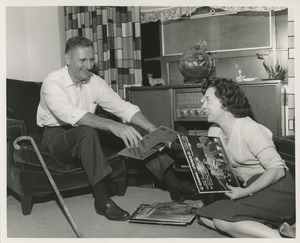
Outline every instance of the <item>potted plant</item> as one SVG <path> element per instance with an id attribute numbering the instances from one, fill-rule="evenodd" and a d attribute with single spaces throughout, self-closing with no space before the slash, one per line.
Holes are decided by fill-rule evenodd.
<path id="1" fill-rule="evenodd" d="M 257 58 L 261 60 L 263 60 L 263 64 L 264 68 L 268 75 L 268 78 L 271 79 L 275 79 L 284 81 L 287 73 L 287 69 L 281 66 L 280 64 L 276 63 L 275 66 L 270 65 L 265 58 L 261 54 L 257 53 L 256 54 Z"/>

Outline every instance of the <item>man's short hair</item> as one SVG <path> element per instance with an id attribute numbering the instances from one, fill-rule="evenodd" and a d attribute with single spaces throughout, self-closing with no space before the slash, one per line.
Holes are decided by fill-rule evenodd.
<path id="1" fill-rule="evenodd" d="M 66 44 L 65 53 L 69 53 L 72 50 L 79 47 L 92 47 L 93 49 L 93 45 L 92 41 L 87 38 L 80 36 L 75 36 L 77 37 L 73 37 L 69 38 Z"/>

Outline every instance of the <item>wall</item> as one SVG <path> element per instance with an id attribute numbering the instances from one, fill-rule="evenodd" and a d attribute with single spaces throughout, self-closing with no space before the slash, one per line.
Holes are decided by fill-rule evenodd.
<path id="1" fill-rule="evenodd" d="M 27 47 L 28 45 L 28 41 L 26 29 L 26 14 L 25 8 L 7 8 L 6 15 L 6 60 L 6 67 L 7 77 L 11 78 L 22 79 L 29 79 L 29 70 L 28 55 L 28 51 Z"/>
<path id="2" fill-rule="evenodd" d="M 6 7 L 6 77 L 28 81 L 42 81 L 48 73 L 57 69 L 64 65 L 63 59 L 64 45 L 64 40 L 63 7 L 58 7 L 55 6 L 51 7 Z"/>
<path id="3" fill-rule="evenodd" d="M 286 87 L 287 99 L 286 103 L 287 109 L 286 114 L 287 112 L 286 118 L 285 116 L 287 126 L 286 127 L 286 135 L 290 135 L 295 134 L 295 44 L 294 40 L 295 36 L 294 31 L 294 9 L 290 8 L 288 10 L 288 86 Z"/>

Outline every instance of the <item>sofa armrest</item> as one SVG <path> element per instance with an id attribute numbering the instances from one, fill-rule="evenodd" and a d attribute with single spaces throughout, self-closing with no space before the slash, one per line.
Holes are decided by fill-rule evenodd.
<path id="1" fill-rule="evenodd" d="M 13 185 L 11 177 L 11 172 L 12 164 L 14 163 L 13 152 L 14 152 L 13 143 L 14 141 L 17 137 L 26 135 L 26 130 L 25 123 L 23 120 L 15 119 L 7 119 L 7 140 L 6 144 L 7 148 L 7 185 L 9 188 L 13 188 Z"/>
<path id="2" fill-rule="evenodd" d="M 13 143 L 14 141 L 17 137 L 26 135 L 26 129 L 25 124 L 23 120 L 13 119 L 7 119 L 7 166 L 9 170 L 11 163 L 13 163 L 13 150 L 14 152 Z"/>
<path id="3" fill-rule="evenodd" d="M 17 137 L 21 136 L 25 136 L 26 134 L 26 130 L 25 123 L 23 120 L 15 119 L 7 119 L 7 140 L 9 140 L 14 141 Z"/>
<path id="4" fill-rule="evenodd" d="M 290 135 L 288 136 L 284 136 L 274 137 L 273 140 L 277 150 L 280 155 L 285 162 L 293 176 L 295 176 L 295 161 L 296 163 L 295 156 L 295 137 L 294 135 Z"/>

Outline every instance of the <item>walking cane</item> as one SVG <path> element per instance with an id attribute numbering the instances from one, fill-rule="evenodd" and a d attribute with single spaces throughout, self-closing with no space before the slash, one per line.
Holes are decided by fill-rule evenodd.
<path id="1" fill-rule="evenodd" d="M 14 140 L 14 142 L 13 145 L 16 150 L 18 150 L 20 149 L 20 145 L 19 147 L 18 142 L 25 140 L 29 140 L 31 143 L 37 155 L 46 175 L 50 182 L 62 206 L 66 215 L 67 215 L 69 221 L 78 239 L 79 238 L 83 238 L 83 237 L 78 228 L 69 211 L 57 187 L 45 163 L 37 146 L 33 138 L 29 136 L 21 136 Z"/>

